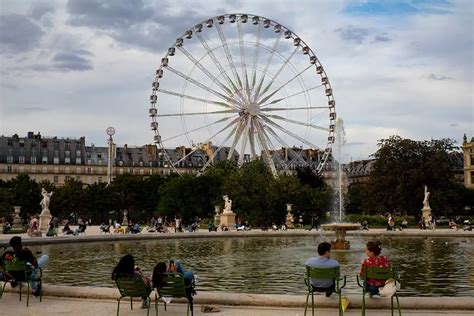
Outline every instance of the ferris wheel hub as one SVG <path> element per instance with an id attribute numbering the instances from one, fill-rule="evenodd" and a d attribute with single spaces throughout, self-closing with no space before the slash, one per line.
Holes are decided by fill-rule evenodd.
<path id="1" fill-rule="evenodd" d="M 247 111 L 250 115 L 255 117 L 256 115 L 257 117 L 260 112 L 260 106 L 256 103 L 250 103 L 248 106 Z"/>

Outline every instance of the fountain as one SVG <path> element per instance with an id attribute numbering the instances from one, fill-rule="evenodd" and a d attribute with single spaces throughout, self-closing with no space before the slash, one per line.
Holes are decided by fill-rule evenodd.
<path id="1" fill-rule="evenodd" d="M 341 167 L 342 153 L 342 148 L 345 142 L 345 133 L 342 119 L 338 118 L 336 121 L 336 128 L 335 132 L 336 136 L 335 144 L 336 152 L 336 159 L 334 159 L 337 164 L 337 185 L 338 197 L 336 205 L 337 205 L 338 213 L 335 217 L 337 223 L 325 224 L 321 224 L 321 229 L 327 231 L 334 231 L 336 235 L 336 239 L 331 242 L 332 249 L 342 250 L 346 250 L 350 249 L 350 242 L 345 239 L 347 231 L 360 229 L 360 224 L 348 223 L 342 223 L 343 215 L 343 197 L 342 193 L 343 171 Z"/>

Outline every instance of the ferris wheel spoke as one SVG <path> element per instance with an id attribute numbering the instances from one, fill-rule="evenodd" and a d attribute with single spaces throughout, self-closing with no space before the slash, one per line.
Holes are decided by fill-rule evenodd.
<path id="1" fill-rule="evenodd" d="M 207 53 L 209 55 L 221 74 L 222 74 L 229 86 L 231 86 L 234 93 L 236 95 L 239 97 L 241 102 L 245 102 L 242 95 L 239 90 L 239 89 L 232 80 L 227 74 L 227 72 L 226 72 L 211 48 L 209 46 L 207 42 L 202 36 L 200 33 L 196 33 L 196 35 L 200 41 Z"/>
<path id="2" fill-rule="evenodd" d="M 231 116 L 227 117 L 221 118 L 213 122 L 203 126 L 185 132 L 171 137 L 161 141 L 163 142 L 161 143 L 172 140 L 190 133 L 193 132 L 206 128 L 210 127 L 210 126 L 224 122 L 232 118 L 234 116 Z"/>
<path id="3" fill-rule="evenodd" d="M 267 101 L 274 95 L 287 85 L 300 76 L 309 69 L 314 65 L 312 65 L 311 64 L 299 73 L 297 74 L 274 91 L 269 95 L 265 97 L 256 104 L 260 105 L 263 104 Z"/>
<path id="4" fill-rule="evenodd" d="M 215 158 L 218 154 L 225 146 L 224 146 L 227 141 L 236 133 L 236 131 L 240 125 L 241 124 L 235 124 L 234 128 L 231 131 L 224 140 L 215 152 L 213 152 L 213 156 L 209 158 L 209 159 L 201 169 L 199 172 L 201 173 L 213 162 Z M 241 121 L 241 118 L 240 117 L 237 119 Z"/>
<path id="5" fill-rule="evenodd" d="M 197 101 L 208 104 L 213 104 L 224 107 L 229 108 L 234 108 L 232 109 L 238 110 L 235 105 L 233 106 L 223 102 L 208 100 L 201 98 L 180 93 L 163 89 L 158 89 L 157 91 L 165 94 L 172 95 L 178 97 L 190 99 L 196 101 Z"/>
<path id="6" fill-rule="evenodd" d="M 242 118 L 244 119 L 241 119 L 239 126 L 236 133 L 232 144 L 230 148 L 227 156 L 227 160 L 231 160 L 236 145 L 240 139 L 241 136 L 246 127 L 247 123 L 247 119 L 246 118 Z M 242 155 L 243 155 L 243 153 L 239 153 Z"/>
<path id="7" fill-rule="evenodd" d="M 268 118 L 263 116 L 261 118 L 266 122 L 271 125 L 280 130 L 286 134 L 294 138 L 308 146 L 312 148 L 318 148 L 318 147 L 305 139 L 290 131 L 282 127 Z"/>
<path id="8" fill-rule="evenodd" d="M 278 76 L 288 64 L 297 51 L 299 47 L 298 45 L 293 51 L 290 56 L 286 59 L 280 68 L 273 76 L 269 81 L 266 87 L 262 90 L 261 94 L 264 95 L 272 85 Z"/>
<path id="9" fill-rule="evenodd" d="M 266 158 L 268 166 L 269 166 L 271 171 L 274 176 L 278 175 L 277 174 L 276 168 L 268 148 L 268 146 L 265 140 L 263 131 L 257 119 L 254 120 L 257 133 L 257 140 L 259 141 L 261 149 L 264 151 L 264 154 Z"/>
<path id="10" fill-rule="evenodd" d="M 241 144 L 241 149 L 238 164 L 240 166 L 242 165 L 244 161 L 245 151 L 247 144 L 249 132 L 249 120 L 247 120 L 246 125 L 246 129 L 245 127 L 244 131 Z"/>
<path id="11" fill-rule="evenodd" d="M 288 96 L 284 98 L 276 99 L 268 103 L 261 105 L 260 108 L 262 108 L 270 105 L 275 104 L 284 100 L 286 100 L 293 97 L 307 92 L 324 86 L 323 84 L 319 84 L 321 85 L 314 86 L 312 87 L 301 91 Z M 328 106 L 324 107 L 327 108 L 327 107 Z"/>
<path id="12" fill-rule="evenodd" d="M 205 144 L 211 141 L 212 141 L 212 139 L 220 134 L 236 123 L 236 122 L 240 120 L 240 116 L 235 119 L 226 125 L 226 126 L 210 137 L 203 142 Z M 184 160 L 191 155 L 201 148 L 201 146 L 197 145 L 196 145 L 192 151 L 188 154 L 183 157 L 179 160 L 174 163 L 173 165 L 175 165 Z M 210 157 L 210 160 L 214 159 L 212 158 Z M 235 129 L 237 126 L 233 128 Z"/>
<path id="13" fill-rule="evenodd" d="M 253 102 L 256 102 L 259 97 L 260 93 L 260 90 L 263 84 L 265 78 L 265 74 L 266 74 L 279 45 L 280 40 L 282 36 L 282 32 L 279 32 L 277 37 L 271 50 L 269 58 L 268 58 L 263 72 L 259 81 L 259 83 L 256 90 L 254 95 Z"/>
<path id="14" fill-rule="evenodd" d="M 266 124 L 264 127 L 274 138 L 282 144 L 284 148 L 290 152 L 295 157 L 289 162 L 291 163 L 296 159 L 300 160 L 301 162 L 306 163 L 306 162 L 302 159 L 301 154 L 296 153 L 279 135 L 268 125 L 270 124 Z"/>
<path id="15" fill-rule="evenodd" d="M 284 121 L 298 125 L 303 126 L 309 127 L 329 132 L 329 129 L 309 123 L 298 121 L 291 119 L 286 118 L 278 115 L 272 115 L 270 114 L 265 116 Z"/>
<path id="16" fill-rule="evenodd" d="M 230 103 L 232 103 L 238 106 L 239 106 L 239 103 L 232 99 L 210 88 L 196 80 L 186 75 L 170 66 L 167 66 L 167 69 L 186 80 L 203 89 L 225 100 Z"/>
<path id="17" fill-rule="evenodd" d="M 304 107 L 286 108 L 261 108 L 260 110 L 261 112 L 276 111 L 290 111 L 299 110 L 318 109 L 327 109 L 330 107 L 326 106 L 314 106 L 312 107 Z"/>
<path id="18" fill-rule="evenodd" d="M 233 92 L 221 82 L 211 73 L 190 53 L 182 46 L 177 47 L 193 64 L 197 67 L 213 82 L 214 82 L 231 97 L 233 96 Z"/>
<path id="19" fill-rule="evenodd" d="M 251 90 L 253 90 L 255 86 L 256 82 L 256 74 L 257 64 L 259 57 L 259 53 L 261 34 L 262 24 L 260 23 L 258 24 L 257 33 L 257 37 L 255 45 L 255 49 L 253 59 L 253 63 L 251 79 L 252 79 Z"/>
<path id="20" fill-rule="evenodd" d="M 249 129 L 248 136 L 250 148 L 252 159 L 256 157 L 255 140 L 255 135 L 253 119 L 250 119 L 249 122 Z"/>
<path id="21" fill-rule="evenodd" d="M 234 76 L 235 81 L 238 85 L 241 91 L 243 88 L 242 82 L 239 76 L 234 63 L 233 60 L 232 55 L 228 46 L 227 41 L 221 26 L 220 24 L 216 24 L 216 27 L 218 31 L 219 36 L 223 45 L 224 51 L 229 65 Z"/>
<path id="22" fill-rule="evenodd" d="M 237 110 L 225 110 L 223 111 L 218 111 L 200 112 L 196 112 L 182 113 L 162 114 L 158 114 L 155 116 L 160 117 L 171 117 L 190 116 L 200 115 L 215 114 L 219 114 L 236 113 L 239 111 Z"/>
<path id="23" fill-rule="evenodd" d="M 250 86 L 249 86 L 247 70 L 246 63 L 244 48 L 244 45 L 241 22 L 240 19 L 237 24 L 239 43 L 240 52 L 240 56 L 242 67 L 242 76 L 244 80 L 246 95 L 247 93 L 247 99 L 249 102 L 250 98 Z"/>
<path id="24" fill-rule="evenodd" d="M 287 164 L 281 157 L 279 153 L 279 149 L 274 145 L 271 139 L 265 130 L 265 129 L 262 123 L 259 122 L 260 127 L 264 136 L 269 144 L 273 154 L 272 156 L 277 158 L 281 164 L 284 170 L 288 170 L 288 168 Z"/>

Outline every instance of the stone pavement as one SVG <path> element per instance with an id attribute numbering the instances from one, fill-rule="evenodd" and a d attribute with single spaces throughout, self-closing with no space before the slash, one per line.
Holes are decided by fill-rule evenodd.
<path id="1" fill-rule="evenodd" d="M 26 308 L 26 296 L 20 303 L 18 300 L 18 294 L 12 293 L 5 293 L 2 300 L 0 300 L 0 315 L 5 316 L 52 316 L 57 315 L 112 316 L 116 315 L 117 301 L 106 299 L 83 299 L 69 298 L 43 297 L 43 302 L 40 303 L 38 298 L 30 297 L 30 306 Z M 301 316 L 305 313 L 303 308 L 263 307 L 224 306 L 220 304 L 221 311 L 216 313 L 202 313 L 200 310 L 201 305 L 196 304 L 194 310 L 194 315 L 199 316 L 205 315 L 228 316 L 239 316 L 243 315 L 260 316 Z M 473 311 L 441 310 L 402 310 L 403 316 L 413 316 L 417 315 L 426 316 L 430 315 L 435 316 L 447 315 L 452 316 L 462 316 L 473 315 Z M 186 315 L 186 305 L 171 303 L 165 312 L 161 303 L 158 315 L 171 316 L 178 316 Z M 125 300 L 121 303 L 120 310 L 120 316 L 146 316 L 146 310 L 142 310 L 138 308 L 138 302 L 134 304 L 134 309 L 130 311 L 130 306 L 129 301 Z M 334 316 L 338 315 L 337 309 L 331 309 L 325 308 L 315 310 L 315 315 Z M 390 311 L 386 310 L 367 310 L 366 316 L 386 316 L 390 315 Z M 360 315 L 360 309 L 349 309 L 343 314 L 347 316 L 356 316 Z M 150 316 L 155 315 L 154 304 L 150 309 Z"/>

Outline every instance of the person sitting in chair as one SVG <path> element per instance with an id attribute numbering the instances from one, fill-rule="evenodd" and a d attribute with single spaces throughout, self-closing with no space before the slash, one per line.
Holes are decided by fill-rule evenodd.
<path id="1" fill-rule="evenodd" d="M 363 260 L 361 265 L 360 276 L 364 278 L 364 267 L 375 267 L 386 268 L 390 267 L 390 263 L 387 257 L 383 256 L 380 256 L 382 250 L 380 241 L 369 241 L 366 245 L 365 252 L 368 258 Z M 364 281 L 367 283 L 367 291 L 371 297 L 379 294 L 379 289 L 385 285 L 386 280 L 378 279 L 368 279 Z"/>
<path id="2" fill-rule="evenodd" d="M 112 273 L 112 280 L 116 280 L 121 277 L 130 277 L 136 279 L 142 279 L 148 293 L 148 295 L 152 292 L 150 281 L 138 266 L 135 266 L 135 260 L 133 256 L 128 254 L 123 256 L 115 267 Z M 149 307 L 150 300 L 148 296 L 144 296 L 141 303 L 140 308 L 144 309 Z"/>
<path id="3" fill-rule="evenodd" d="M 331 259 L 330 256 L 331 244 L 327 242 L 323 242 L 318 245 L 318 250 L 319 258 L 314 257 L 310 258 L 306 261 L 305 266 L 317 268 L 330 268 L 339 267 L 339 263 L 335 259 Z M 335 290 L 335 284 L 334 280 L 321 280 L 312 278 L 311 282 L 313 289 L 319 292 L 326 292 L 326 297 L 329 297 Z"/>
<path id="4" fill-rule="evenodd" d="M 163 279 L 166 273 L 177 273 L 183 276 L 186 289 L 186 295 L 190 303 L 192 309 L 193 300 L 192 296 L 196 294 L 195 287 L 194 273 L 190 270 L 186 271 L 179 260 L 170 260 L 168 265 L 164 262 L 158 262 L 155 266 L 153 270 L 152 279 L 152 286 L 157 289 L 161 288 L 164 284 Z"/>
<path id="5" fill-rule="evenodd" d="M 10 245 L 13 249 L 13 251 L 7 251 L 2 255 L 2 259 L 6 261 L 16 259 L 21 261 L 25 261 L 29 269 L 27 270 L 28 274 L 27 274 L 30 284 L 33 296 L 37 296 L 40 295 L 41 289 L 40 283 L 36 282 L 37 278 L 40 269 L 43 269 L 49 259 L 49 256 L 43 255 L 37 259 L 34 256 L 31 251 L 27 248 L 23 248 L 22 241 L 20 236 L 15 236 L 10 239 Z M 23 271 L 12 271 L 8 273 L 13 277 L 13 279 L 17 278 L 21 281 Z M 17 283 L 13 281 L 11 283 L 12 287 L 15 287 Z"/>

